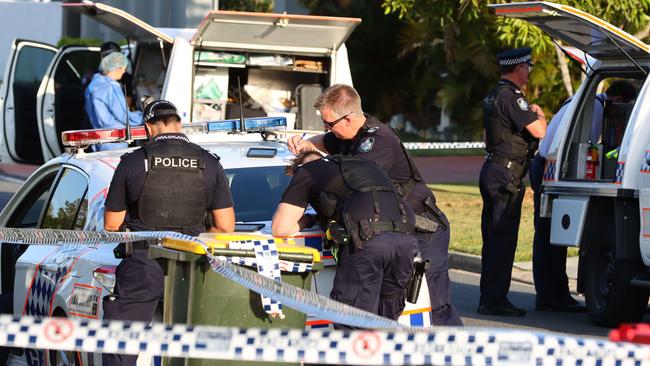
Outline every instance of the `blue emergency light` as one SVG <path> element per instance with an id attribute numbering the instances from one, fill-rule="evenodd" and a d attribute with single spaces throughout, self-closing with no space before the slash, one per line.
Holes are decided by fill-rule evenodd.
<path id="1" fill-rule="evenodd" d="M 254 118 L 248 118 L 244 120 L 245 131 L 250 132 L 254 132 L 278 130 L 286 129 L 287 122 L 285 117 L 258 117 Z M 210 121 L 206 123 L 208 132 L 219 132 L 240 131 L 241 123 L 239 119 L 228 119 L 230 120 Z"/>

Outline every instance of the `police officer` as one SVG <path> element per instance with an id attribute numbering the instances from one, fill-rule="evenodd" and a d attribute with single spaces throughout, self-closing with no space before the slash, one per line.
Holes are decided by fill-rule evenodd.
<path id="1" fill-rule="evenodd" d="M 483 123 L 487 156 L 480 173 L 479 186 L 483 201 L 483 208 L 481 225 L 483 242 L 482 253 L 482 266 L 480 286 L 481 293 L 478 312 L 485 315 L 524 316 L 526 311 L 515 306 L 506 298 L 510 285 L 512 268 L 517 242 L 522 200 L 525 188 L 522 181 L 526 173 L 528 164 L 536 149 L 538 139 L 544 137 L 546 126 L 546 120 L 543 112 L 539 106 L 529 104 L 521 89 L 527 82 L 532 67 L 530 47 L 506 51 L 497 55 L 501 72 L 501 79 L 483 101 L 484 115 Z"/>
<path id="2" fill-rule="evenodd" d="M 383 170 L 373 163 L 366 160 L 347 156 L 328 156 L 321 159 L 322 155 L 315 151 L 304 151 L 297 156 L 290 172 L 294 174 L 273 217 L 272 230 L 274 236 L 287 236 L 314 224 L 303 214 L 308 204 L 312 205 L 318 214 L 317 219 L 318 223 L 332 242 L 338 265 L 330 297 L 340 302 L 395 320 L 399 317 L 405 305 L 407 283 L 412 275 L 414 259 L 418 251 L 416 238 L 412 236 L 414 223 L 414 214 L 403 199 L 398 195 L 390 179 Z M 347 328 L 337 324 L 336 328 Z"/>
<path id="3" fill-rule="evenodd" d="M 361 99 L 355 89 L 347 85 L 337 84 L 329 87 L 316 99 L 315 108 L 320 111 L 327 133 L 303 140 L 297 135 L 288 140 L 289 149 L 293 152 L 316 149 L 333 154 L 350 155 L 375 162 L 388 174 L 399 192 L 406 200 L 416 215 L 416 235 L 422 258 L 431 262 L 431 267 L 427 270 L 426 275 L 432 309 L 432 321 L 434 325 L 462 325 L 462 321 L 451 302 L 451 283 L 448 273 L 448 250 L 450 235 L 449 224 L 445 215 L 436 205 L 435 198 L 422 179 L 412 159 L 394 132 L 374 117 L 363 113 L 361 106 Z"/>
<path id="4" fill-rule="evenodd" d="M 158 99 L 145 107 L 144 118 L 145 126 L 152 139 L 139 149 L 123 155 L 112 179 L 105 203 L 104 225 L 105 231 L 119 231 L 126 227 L 131 231 L 164 230 L 175 231 L 190 235 L 197 235 L 206 230 L 206 212 L 211 217 L 213 224 L 208 230 L 214 232 L 234 232 L 234 210 L 228 183 L 218 157 L 192 143 L 181 132 L 180 118 L 174 104 Z M 157 304 L 163 295 L 163 272 L 158 263 L 148 257 L 146 241 L 129 245 L 121 244 L 116 250 L 123 259 L 117 268 L 115 294 L 104 298 L 104 318 L 111 319 L 151 322 Z M 135 365 L 137 356 L 103 354 L 103 365 Z"/>

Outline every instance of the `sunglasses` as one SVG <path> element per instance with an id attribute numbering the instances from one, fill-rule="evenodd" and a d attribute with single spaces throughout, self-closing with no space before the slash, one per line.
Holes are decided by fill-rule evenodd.
<path id="1" fill-rule="evenodd" d="M 534 64 L 531 62 L 529 62 L 525 64 L 527 67 L 527 69 L 529 73 L 532 72 Z"/>
<path id="2" fill-rule="evenodd" d="M 330 122 L 323 120 L 322 121 L 327 127 L 329 129 L 333 128 L 334 126 L 353 113 L 354 112 L 349 112 L 343 116 L 331 122 Z"/>

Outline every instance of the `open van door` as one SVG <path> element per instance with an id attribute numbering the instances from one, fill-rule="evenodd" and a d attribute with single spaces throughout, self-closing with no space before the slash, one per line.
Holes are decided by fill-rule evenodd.
<path id="1" fill-rule="evenodd" d="M 85 2 L 81 3 L 66 3 L 62 4 L 63 8 L 74 11 L 92 18 L 100 23 L 121 34 L 131 41 L 150 43 L 157 43 L 160 41 L 169 43 L 173 43 L 173 38 L 169 36 L 136 17 L 120 9 L 109 6 L 101 3 Z"/>
<path id="2" fill-rule="evenodd" d="M 108 27 L 112 30 L 120 34 L 128 40 L 130 44 L 135 44 L 134 54 L 131 54 L 132 48 L 128 50 L 131 63 L 131 71 L 133 78 L 134 97 L 136 106 L 141 109 L 140 101 L 147 96 L 157 100 L 160 96 L 170 60 L 170 54 L 174 41 L 173 37 L 130 14 L 122 10 L 100 3 L 85 2 L 81 3 L 62 3 L 64 9 L 76 12 L 92 19 Z"/>
<path id="3" fill-rule="evenodd" d="M 64 151 L 61 139 L 62 131 L 91 128 L 84 106 L 84 90 L 92 78 L 97 69 L 100 62 L 100 47 L 66 46 L 59 50 L 49 67 L 40 85 L 37 96 L 37 114 L 40 143 L 44 159 L 46 161 L 60 155 Z"/>
<path id="4" fill-rule="evenodd" d="M 1 154 L 3 163 L 12 162 L 30 164 L 40 164 L 44 162 L 39 142 L 39 130 L 37 124 L 36 95 L 42 80 L 57 50 L 54 46 L 32 41 L 14 40 L 9 60 L 4 77 L 4 82 L 0 91 L 0 98 L 2 98 L 2 113 L 1 117 L 2 131 Z"/>
<path id="5" fill-rule="evenodd" d="M 496 15 L 521 19 L 537 26 L 553 38 L 562 40 L 566 45 L 576 47 L 592 57 L 599 60 L 615 59 L 624 60 L 628 59 L 624 52 L 633 58 L 649 57 L 650 47 L 633 36 L 610 24 L 587 13 L 569 6 L 545 2 L 526 2 L 524 3 L 492 4 L 488 6 L 494 9 Z"/>
<path id="6" fill-rule="evenodd" d="M 199 26 L 195 35 L 192 40 L 193 44 L 202 48 L 240 51 L 244 50 L 249 51 L 300 54 L 319 56 L 328 55 L 339 49 L 362 19 L 316 16 L 259 13 L 228 11 L 212 11 L 204 19 Z"/>

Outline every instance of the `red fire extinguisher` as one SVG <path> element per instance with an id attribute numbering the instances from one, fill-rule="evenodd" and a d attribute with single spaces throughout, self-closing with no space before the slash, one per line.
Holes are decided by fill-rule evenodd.
<path id="1" fill-rule="evenodd" d="M 587 149 L 586 154 L 585 179 L 592 180 L 596 179 L 597 170 L 599 163 L 599 151 L 597 145 L 592 145 Z"/>

